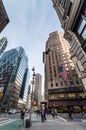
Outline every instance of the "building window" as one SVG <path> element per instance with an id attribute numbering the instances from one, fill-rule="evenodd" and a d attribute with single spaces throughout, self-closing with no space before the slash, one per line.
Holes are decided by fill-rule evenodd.
<path id="1" fill-rule="evenodd" d="M 56 88 L 58 85 L 58 83 L 56 83 Z"/>
<path id="2" fill-rule="evenodd" d="M 82 34 L 82 37 L 85 41 L 86 37 L 86 27 L 85 27 Z"/>
<path id="3" fill-rule="evenodd" d="M 52 81 L 54 80 L 50 79 L 52 83 Z"/>
<path id="4" fill-rule="evenodd" d="M 64 9 L 65 9 L 67 4 L 67 0 L 64 0 Z"/>
<path id="5" fill-rule="evenodd" d="M 70 2 L 69 8 L 67 14 L 69 17 L 70 13 L 72 6 L 72 2 Z"/>
<path id="6" fill-rule="evenodd" d="M 50 74 L 51 76 L 52 72 L 50 69 Z"/>
<path id="7" fill-rule="evenodd" d="M 85 41 L 86 37 L 86 18 L 83 16 L 82 16 L 77 30 L 78 33 Z"/>
<path id="8" fill-rule="evenodd" d="M 86 21 L 82 19 L 80 22 L 80 25 L 78 29 L 78 32 L 80 35 L 84 27 L 86 22 L 84 22 Z"/>
<path id="9" fill-rule="evenodd" d="M 63 86 L 63 82 L 60 82 L 61 86 Z"/>
<path id="10" fill-rule="evenodd" d="M 59 1 L 60 4 L 61 2 L 61 0 L 57 0 Z"/>
<path id="11" fill-rule="evenodd" d="M 70 85 L 74 85 L 74 83 L 71 79 L 70 81 Z"/>
<path id="12" fill-rule="evenodd" d="M 58 77 L 56 76 L 58 75 L 54 74 L 55 77 Z"/>
<path id="13" fill-rule="evenodd" d="M 76 79 L 76 84 L 79 85 L 79 81 L 77 80 Z"/>
<path id="14" fill-rule="evenodd" d="M 51 83 L 51 87 L 53 87 L 53 83 Z"/>

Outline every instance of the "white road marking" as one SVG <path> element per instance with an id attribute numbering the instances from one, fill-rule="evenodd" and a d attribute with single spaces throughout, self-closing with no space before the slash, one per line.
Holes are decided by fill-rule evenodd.
<path id="1" fill-rule="evenodd" d="M 81 119 L 82 122 L 86 122 L 86 119 Z"/>
<path id="2" fill-rule="evenodd" d="M 17 119 L 8 119 L 0 122 L 0 126 L 2 126 L 10 123 L 16 120 Z"/>
<path id="3" fill-rule="evenodd" d="M 57 116 L 57 117 L 65 122 L 67 122 L 67 120 L 59 116 Z"/>

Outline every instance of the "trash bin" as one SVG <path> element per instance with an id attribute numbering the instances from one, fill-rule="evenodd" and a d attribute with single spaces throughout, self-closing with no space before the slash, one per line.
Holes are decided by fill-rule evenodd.
<path id="1" fill-rule="evenodd" d="M 29 128 L 31 126 L 31 122 L 30 119 L 26 119 L 25 126 L 25 128 Z"/>

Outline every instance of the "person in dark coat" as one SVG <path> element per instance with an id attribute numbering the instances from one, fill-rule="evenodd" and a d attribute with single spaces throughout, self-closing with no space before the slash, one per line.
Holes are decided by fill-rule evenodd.
<path id="1" fill-rule="evenodd" d="M 42 109 L 41 112 L 41 119 L 43 123 L 46 119 L 46 114 L 44 109 Z"/>
<path id="2" fill-rule="evenodd" d="M 72 113 L 73 112 L 72 108 L 69 108 L 68 115 L 69 113 L 69 120 L 73 120 Z"/>
<path id="3" fill-rule="evenodd" d="M 21 125 L 19 126 L 24 125 L 24 123 L 25 111 L 23 110 L 21 110 L 20 119 L 21 117 Z"/>

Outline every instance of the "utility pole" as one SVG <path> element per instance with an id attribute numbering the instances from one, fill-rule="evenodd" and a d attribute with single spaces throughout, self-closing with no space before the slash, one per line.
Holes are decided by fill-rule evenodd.
<path id="1" fill-rule="evenodd" d="M 32 70 L 33 74 L 32 75 L 32 84 L 31 82 L 32 86 L 31 98 L 31 102 L 30 113 L 30 120 L 31 122 L 31 118 L 33 106 L 33 99 L 34 101 L 33 97 L 34 91 L 33 92 L 34 87 L 34 83 L 35 75 L 35 68 L 33 66 Z"/>

